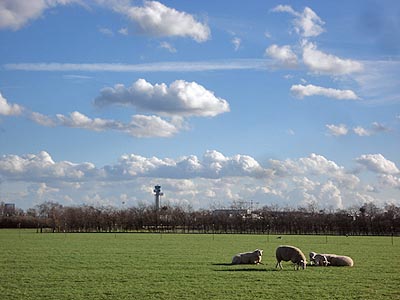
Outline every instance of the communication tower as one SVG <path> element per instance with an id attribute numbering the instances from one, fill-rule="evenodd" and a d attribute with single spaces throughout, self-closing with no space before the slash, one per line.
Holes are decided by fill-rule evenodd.
<path id="1" fill-rule="evenodd" d="M 155 201 L 156 211 L 159 211 L 160 207 L 160 204 L 161 196 L 165 195 L 161 192 L 161 187 L 160 185 L 156 185 L 154 188 Z"/>

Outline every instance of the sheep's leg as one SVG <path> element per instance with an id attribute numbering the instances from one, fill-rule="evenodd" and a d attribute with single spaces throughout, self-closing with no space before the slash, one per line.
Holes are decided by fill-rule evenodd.
<path id="1" fill-rule="evenodd" d="M 277 269 L 279 265 L 280 269 L 283 269 L 282 265 L 280 261 L 278 261 L 276 265 L 276 267 Z"/>

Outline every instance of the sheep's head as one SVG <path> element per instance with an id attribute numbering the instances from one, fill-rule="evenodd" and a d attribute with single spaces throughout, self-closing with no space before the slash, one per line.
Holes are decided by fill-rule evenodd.
<path id="1" fill-rule="evenodd" d="M 310 252 L 309 255 L 311 262 L 313 260 L 316 254 L 315 252 Z"/>

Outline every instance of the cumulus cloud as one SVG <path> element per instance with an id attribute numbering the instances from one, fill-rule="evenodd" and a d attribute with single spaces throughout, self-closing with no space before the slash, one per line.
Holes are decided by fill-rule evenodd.
<path id="1" fill-rule="evenodd" d="M 0 92 L 0 115 L 10 116 L 15 115 L 19 115 L 22 113 L 23 109 L 23 107 L 17 104 L 14 104 L 8 103 L 7 99 L 4 98 Z"/>
<path id="2" fill-rule="evenodd" d="M 365 154 L 367 155 L 362 155 L 356 159 L 357 162 L 365 167 L 369 170 L 376 173 L 393 175 L 394 174 L 398 174 L 400 171 L 394 162 L 391 161 L 387 159 L 381 154 Z"/>
<path id="3" fill-rule="evenodd" d="M 391 129 L 388 127 L 378 122 L 373 122 L 370 127 L 371 128 L 367 129 L 361 126 L 356 126 L 358 127 L 353 128 L 354 133 L 359 136 L 369 136 L 385 132 L 389 132 Z"/>
<path id="4" fill-rule="evenodd" d="M 340 100 L 355 100 L 359 99 L 357 95 L 351 90 L 342 90 L 317 86 L 310 84 L 306 85 L 297 84 L 299 85 L 292 85 L 291 89 L 290 89 L 293 95 L 301 99 L 305 97 L 312 96 L 323 96 Z"/>
<path id="5" fill-rule="evenodd" d="M 388 185 L 392 187 L 400 189 L 400 177 L 389 174 L 384 174 L 380 176 L 380 179 L 383 184 Z"/>
<path id="6" fill-rule="evenodd" d="M 299 12 L 294 10 L 291 6 L 287 5 L 279 5 L 272 9 L 273 12 L 283 12 L 288 13 L 296 17 L 293 22 L 294 28 L 296 32 L 303 37 L 314 37 L 319 35 L 325 31 L 322 26 L 325 24 L 322 20 L 311 8 L 307 7 L 304 8 L 303 12 Z"/>
<path id="7" fill-rule="evenodd" d="M 330 136 L 331 135 L 338 136 L 347 135 L 348 131 L 348 129 L 346 125 L 344 124 L 335 125 L 333 124 L 327 124 L 326 127 L 328 128 Z"/>
<path id="8" fill-rule="evenodd" d="M 0 29 L 8 29 L 17 30 L 21 28 L 29 22 L 38 18 L 43 14 L 45 10 L 54 7 L 58 5 L 65 5 L 71 3 L 76 3 L 81 1 L 79 0 L 28 0 L 30 1 L 22 0 L 2 0 L 0 3 Z"/>
<path id="9" fill-rule="evenodd" d="M 140 110 L 155 112 L 162 115 L 179 116 L 196 116 L 213 117 L 219 114 L 229 111 L 229 105 L 227 101 L 221 98 L 216 97 L 213 92 L 206 89 L 195 82 L 187 82 L 183 80 L 176 80 L 168 86 L 164 83 L 152 85 L 152 84 L 143 79 L 139 79 L 127 88 L 122 84 L 118 84 L 113 87 L 108 87 L 101 90 L 101 94 L 95 100 L 96 106 L 102 106 L 115 104 L 132 106 Z"/>
<path id="10" fill-rule="evenodd" d="M 207 25 L 197 21 L 192 15 L 166 6 L 159 2 L 155 1 L 145 1 L 143 6 L 129 6 L 128 3 L 123 4 L 119 2 L 116 6 L 114 2 L 110 4 L 116 12 L 125 15 L 137 24 L 140 32 L 147 35 L 159 37 L 172 36 L 189 37 L 193 39 L 197 42 L 206 42 L 210 37 L 210 29 Z"/>
<path id="11" fill-rule="evenodd" d="M 40 125 L 48 127 L 53 127 L 57 125 L 55 121 L 50 117 L 37 112 L 32 112 L 29 114 L 29 118 L 34 122 Z"/>
<path id="12" fill-rule="evenodd" d="M 265 50 L 265 54 L 271 57 L 276 60 L 281 64 L 285 66 L 292 67 L 297 65 L 298 64 L 298 60 L 296 54 L 294 53 L 289 45 L 285 45 L 280 47 L 277 45 L 273 44 Z"/>
<path id="13" fill-rule="evenodd" d="M 317 46 L 313 43 L 309 42 L 305 42 L 303 46 L 303 56 L 302 54 L 304 64 L 313 72 L 317 73 L 333 75 L 342 75 L 363 71 L 363 64 L 357 61 L 349 59 L 343 59 L 333 55 L 325 53 L 317 49 Z"/>
<path id="14" fill-rule="evenodd" d="M 37 154 L 29 154 L 21 156 L 15 155 L 3 155 L 0 159 L 0 175 L 1 175 L 8 179 L 30 181 L 34 182 L 46 180 L 55 180 L 60 179 L 68 181 L 82 180 L 86 177 L 92 176 L 95 170 L 95 166 L 91 163 L 87 163 L 75 164 L 67 161 L 55 162 L 48 152 L 43 151 Z"/>
<path id="15" fill-rule="evenodd" d="M 183 127 L 184 121 L 179 118 L 175 118 L 170 122 L 167 121 L 157 116 L 136 115 L 132 116 L 131 122 L 125 123 L 113 120 L 109 120 L 98 118 L 92 119 L 79 112 L 75 111 L 68 116 L 57 114 L 57 123 L 59 126 L 63 126 L 75 128 L 81 128 L 89 130 L 98 131 L 113 130 L 123 132 L 135 137 L 170 137 L 178 133 Z"/>
<path id="16" fill-rule="evenodd" d="M 346 171 L 344 167 L 320 155 L 314 154 L 296 159 L 270 160 L 269 167 L 263 167 L 252 156 L 238 155 L 227 156 L 215 150 L 209 150 L 201 156 L 191 155 L 175 158 L 147 157 L 135 154 L 124 154 L 117 163 L 98 168 L 93 163 L 74 163 L 66 161 L 55 161 L 45 150 L 37 154 L 15 155 L 4 155 L 0 157 L 0 177 L 7 181 L 7 188 L 25 183 L 28 187 L 25 193 L 38 201 L 49 199 L 71 203 L 92 203 L 90 199 L 108 199 L 108 204 L 121 205 L 121 199 L 134 205 L 137 200 L 148 199 L 151 203 L 152 185 L 161 184 L 166 192 L 167 201 L 201 207 L 208 205 L 229 205 L 229 201 L 240 199 L 252 199 L 265 205 L 276 204 L 284 206 L 315 204 L 320 208 L 339 208 L 362 203 L 366 200 L 377 201 L 367 193 L 374 192 L 374 196 L 383 198 L 380 203 L 384 203 L 385 195 L 381 192 L 386 189 L 399 188 L 399 174 L 390 174 L 390 164 L 378 171 L 380 182 L 379 190 L 367 188 L 368 182 L 362 181 L 356 176 Z M 110 189 L 119 191 L 113 194 Z M 381 162 L 374 165 L 383 165 Z"/>
<path id="17" fill-rule="evenodd" d="M 297 160 L 288 159 L 283 161 L 275 160 L 269 160 L 272 169 L 276 175 L 281 176 L 292 176 L 300 174 L 306 174 L 306 173 L 323 175 L 321 174 L 328 174 L 332 175 L 342 173 L 344 168 L 339 166 L 334 162 L 327 159 L 324 156 L 312 153 L 310 156 L 301 158 Z"/>
<path id="18" fill-rule="evenodd" d="M 201 159 L 194 155 L 186 156 L 176 159 L 161 159 L 154 157 L 148 158 L 133 154 L 122 156 L 118 164 L 113 166 L 105 167 L 106 171 L 116 177 L 125 176 L 136 176 L 151 177 L 155 176 L 163 178 L 214 178 L 242 176 L 257 177 L 265 177 L 270 174 L 264 169 L 260 165 L 254 158 L 244 155 L 235 155 L 231 157 L 225 157 L 222 153 L 215 151 L 207 151 Z"/>
<path id="19" fill-rule="evenodd" d="M 353 128 L 354 133 L 359 136 L 370 136 L 372 133 L 368 130 L 360 126 L 356 126 L 358 127 Z"/>

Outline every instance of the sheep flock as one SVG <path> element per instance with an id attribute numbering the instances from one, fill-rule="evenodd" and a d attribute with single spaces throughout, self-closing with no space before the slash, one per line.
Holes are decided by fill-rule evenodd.
<path id="1" fill-rule="evenodd" d="M 277 262 L 275 268 L 283 269 L 281 261 L 289 262 L 289 261 L 293 263 L 295 270 L 306 269 L 307 265 L 307 261 L 306 257 L 302 251 L 298 248 L 293 246 L 287 245 L 282 245 L 277 247 L 275 252 L 276 262 Z M 346 266 L 350 267 L 354 266 L 354 262 L 352 258 L 348 256 L 343 255 L 318 253 L 314 252 L 310 252 L 309 255 L 310 261 L 309 265 L 318 267 L 339 266 Z M 231 265 L 242 264 L 261 264 L 263 252 L 263 250 L 257 249 L 250 252 L 239 253 L 233 256 Z"/>

